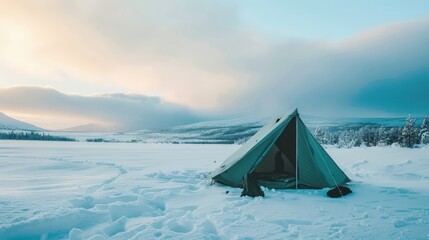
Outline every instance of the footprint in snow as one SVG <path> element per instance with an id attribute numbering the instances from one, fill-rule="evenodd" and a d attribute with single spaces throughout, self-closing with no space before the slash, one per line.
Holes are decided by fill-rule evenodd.
<path id="1" fill-rule="evenodd" d="M 366 160 L 352 164 L 352 168 L 358 168 L 363 165 L 368 164 L 368 161 Z"/>

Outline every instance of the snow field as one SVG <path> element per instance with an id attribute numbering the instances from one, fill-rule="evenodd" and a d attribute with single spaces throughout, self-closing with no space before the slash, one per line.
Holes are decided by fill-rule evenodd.
<path id="1" fill-rule="evenodd" d="M 409 149 L 394 147 L 384 147 L 341 149 L 329 148 L 328 152 L 353 181 L 351 188 L 353 193 L 341 199 L 326 198 L 327 189 L 315 190 L 277 190 L 265 189 L 266 198 L 239 197 L 242 190 L 212 183 L 205 177 L 240 146 L 234 145 L 188 145 L 109 143 L 0 141 L 0 239 L 288 239 L 292 238 L 313 239 L 429 239 L 429 187 L 429 148 Z"/>

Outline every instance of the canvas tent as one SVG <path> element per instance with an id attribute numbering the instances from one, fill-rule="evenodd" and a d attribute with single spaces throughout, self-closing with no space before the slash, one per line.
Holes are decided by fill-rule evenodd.
<path id="1" fill-rule="evenodd" d="M 319 188 L 332 187 L 344 184 L 351 181 L 350 180 L 313 136 L 300 118 L 297 109 L 291 113 L 271 120 L 233 154 L 222 163 L 220 167 L 211 173 L 210 176 L 214 181 L 236 187 L 243 187 L 245 176 L 252 175 L 253 180 L 255 177 L 260 185 L 271 188 Z"/>

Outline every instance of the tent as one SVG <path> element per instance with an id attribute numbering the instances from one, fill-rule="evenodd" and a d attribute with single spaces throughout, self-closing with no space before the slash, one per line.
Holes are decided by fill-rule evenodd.
<path id="1" fill-rule="evenodd" d="M 350 182 L 350 180 L 312 135 L 299 116 L 298 111 L 294 110 L 291 114 L 287 114 L 281 117 L 272 119 L 234 153 L 222 163 L 220 167 L 211 173 L 210 176 L 214 181 L 227 185 L 237 187 L 246 187 L 248 176 L 252 176 L 251 179 L 257 179 L 257 184 L 270 188 L 313 188 L 317 189 L 338 186 Z"/>

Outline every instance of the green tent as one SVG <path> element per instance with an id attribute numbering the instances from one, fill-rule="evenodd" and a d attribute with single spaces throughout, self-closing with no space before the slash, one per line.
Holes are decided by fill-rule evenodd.
<path id="1" fill-rule="evenodd" d="M 209 175 L 214 181 L 236 187 L 243 187 L 245 176 L 250 175 L 257 180 L 260 185 L 270 188 L 319 188 L 332 187 L 344 184 L 351 181 L 317 141 L 304 124 L 299 116 L 298 111 L 296 110 L 291 113 L 271 120 L 263 127 L 239 149 L 222 163 L 220 167 Z"/>

